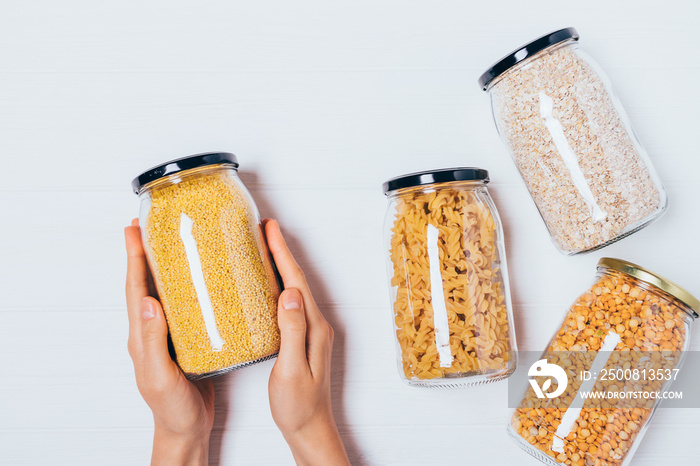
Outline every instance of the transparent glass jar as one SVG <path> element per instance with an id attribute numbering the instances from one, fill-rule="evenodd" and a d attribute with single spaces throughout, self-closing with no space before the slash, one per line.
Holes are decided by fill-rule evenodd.
<path id="1" fill-rule="evenodd" d="M 558 249 L 565 254 L 576 254 L 601 248 L 638 230 L 662 215 L 668 204 L 666 192 L 647 155 L 633 131 L 626 113 L 616 97 L 606 76 L 596 63 L 578 48 L 578 33 L 572 27 L 553 32 L 523 46 L 496 63 L 479 78 L 479 85 L 490 94 L 493 114 L 498 131 L 509 151 Z"/>
<path id="2" fill-rule="evenodd" d="M 512 416 L 508 432 L 520 447 L 548 465 L 627 465 L 638 447 L 656 409 L 680 371 L 690 340 L 690 323 L 699 316 L 700 301 L 672 282 L 637 265 L 619 259 L 603 258 L 598 263 L 596 277 L 592 286 L 575 301 L 544 353 L 528 372 L 530 386 Z"/>
<path id="3" fill-rule="evenodd" d="M 167 321 L 178 364 L 188 378 L 199 379 L 217 375 L 276 356 L 279 350 L 280 335 L 277 323 L 277 303 L 279 288 L 261 228 L 258 211 L 251 196 L 237 175 L 238 162 L 232 153 L 204 153 L 171 161 L 146 171 L 131 183 L 141 202 L 139 219 L 143 242 L 151 272 Z"/>
<path id="4" fill-rule="evenodd" d="M 408 174 L 388 181 L 382 186 L 389 201 L 385 222 L 385 243 L 389 256 L 387 266 L 400 375 L 409 385 L 433 387 L 457 387 L 488 383 L 508 377 L 516 368 L 516 347 L 501 223 L 498 214 L 486 187 L 488 171 L 476 168 L 455 168 Z"/>

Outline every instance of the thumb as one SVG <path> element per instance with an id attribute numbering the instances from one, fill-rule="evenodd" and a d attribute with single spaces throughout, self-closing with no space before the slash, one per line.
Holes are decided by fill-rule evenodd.
<path id="1" fill-rule="evenodd" d="M 306 368 L 308 371 L 308 365 L 306 351 L 306 338 L 307 328 L 303 298 L 299 290 L 292 288 L 288 288 L 282 292 L 279 299 L 278 314 L 278 320 L 281 336 L 280 352 L 276 363 L 286 370 L 292 371 L 296 371 Z"/>
<path id="2" fill-rule="evenodd" d="M 143 362 L 145 374 L 156 379 L 167 376 L 167 373 L 171 371 L 175 364 L 172 360 L 169 353 L 167 340 L 168 330 L 164 314 L 160 303 L 155 299 L 151 297 L 144 297 L 141 302 L 141 316 L 142 320 L 141 331 Z"/>

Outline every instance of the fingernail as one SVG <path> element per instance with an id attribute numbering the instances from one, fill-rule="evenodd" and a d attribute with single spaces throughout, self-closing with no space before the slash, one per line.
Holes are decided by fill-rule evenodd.
<path id="1" fill-rule="evenodd" d="M 155 305 L 153 304 L 152 300 L 148 298 L 144 298 L 142 301 L 142 317 L 145 321 L 155 317 L 156 311 Z"/>
<path id="2" fill-rule="evenodd" d="M 282 302 L 284 309 L 289 310 L 301 309 L 301 298 L 298 292 L 290 291 L 292 290 L 282 293 Z"/>

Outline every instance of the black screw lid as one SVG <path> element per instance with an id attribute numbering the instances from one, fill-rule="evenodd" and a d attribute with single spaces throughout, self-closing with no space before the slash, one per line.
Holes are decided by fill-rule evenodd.
<path id="1" fill-rule="evenodd" d="M 579 36 L 575 28 L 571 27 L 558 30 L 545 35 L 526 44 L 507 55 L 497 62 L 479 77 L 478 83 L 482 90 L 486 90 L 491 81 L 515 65 L 543 50 L 551 46 L 562 42 L 569 39 L 578 40 Z"/>
<path id="2" fill-rule="evenodd" d="M 436 183 L 442 183 L 456 181 L 482 181 L 487 184 L 489 180 L 488 170 L 472 167 L 458 167 L 456 168 L 442 169 L 425 171 L 412 173 L 393 178 L 383 183 L 382 187 L 385 195 L 391 192 L 399 189 Z"/>
<path id="3" fill-rule="evenodd" d="M 239 165 L 236 157 L 233 153 L 217 152 L 211 152 L 207 153 L 202 153 L 173 160 L 151 168 L 134 179 L 131 184 L 135 193 L 139 194 L 140 189 L 145 185 L 160 178 L 168 176 L 178 172 L 203 166 L 219 164 L 226 164 L 233 165 L 236 169 Z"/>

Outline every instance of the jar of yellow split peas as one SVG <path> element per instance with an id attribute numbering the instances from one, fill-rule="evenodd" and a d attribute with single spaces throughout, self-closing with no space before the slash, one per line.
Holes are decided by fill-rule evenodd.
<path id="1" fill-rule="evenodd" d="M 255 203 L 237 174 L 238 161 L 231 153 L 204 153 L 171 161 L 150 169 L 133 180 L 132 185 L 141 202 L 139 219 L 144 246 L 154 283 L 164 310 L 178 365 L 187 377 L 194 380 L 217 375 L 277 356 L 280 345 L 280 335 L 277 323 L 277 303 L 279 288 L 261 228 L 259 216 Z"/>
<path id="2" fill-rule="evenodd" d="M 672 382 L 678 377 L 690 339 L 690 325 L 700 310 L 700 301 L 678 285 L 637 265 L 619 259 L 603 258 L 598 262 L 597 274 L 593 284 L 574 303 L 542 356 L 528 370 L 530 388 L 512 415 L 508 431 L 519 446 L 545 463 L 553 465 L 628 465 L 662 399 L 679 399 L 679 393 L 670 390 Z"/>
<path id="3" fill-rule="evenodd" d="M 516 367 L 516 346 L 513 328 L 502 228 L 498 214 L 486 186 L 489 180 L 488 171 L 477 168 L 453 168 L 407 174 L 387 181 L 382 187 L 389 200 L 385 223 L 385 245 L 389 255 L 387 266 L 400 375 L 410 385 L 432 387 L 460 387 L 488 383 L 508 377 Z"/>

